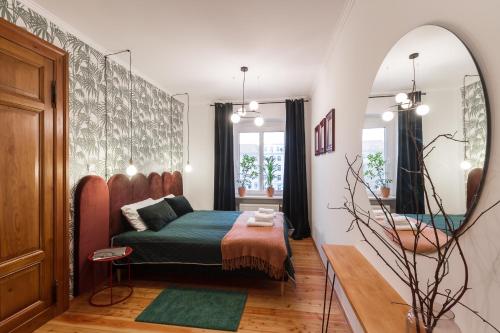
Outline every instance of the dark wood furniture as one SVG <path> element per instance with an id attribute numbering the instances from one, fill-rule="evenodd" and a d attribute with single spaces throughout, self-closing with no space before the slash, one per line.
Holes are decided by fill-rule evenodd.
<path id="1" fill-rule="evenodd" d="M 331 109 L 329 113 L 327 114 L 325 118 L 326 122 L 325 139 L 325 144 L 326 152 L 331 152 L 335 151 L 335 109 Z"/>
<path id="2" fill-rule="evenodd" d="M 0 18 L 0 155 L 0 332 L 32 331 L 53 317 L 67 309 L 69 304 L 68 237 L 68 57 L 66 52 L 42 40 L 22 29 Z"/>
<path id="3" fill-rule="evenodd" d="M 100 289 L 95 290 L 95 280 L 93 279 L 92 289 L 93 289 L 91 296 L 89 298 L 89 302 L 92 306 L 101 307 L 109 306 L 123 302 L 131 296 L 133 292 L 133 288 L 130 283 L 131 279 L 130 262 L 127 266 L 128 272 L 128 284 L 119 283 L 119 284 L 113 285 L 113 262 L 119 260 L 128 258 L 132 253 L 133 249 L 129 247 L 126 247 L 124 255 L 116 256 L 111 256 L 107 258 L 99 259 L 93 259 L 94 253 L 92 252 L 89 254 L 87 259 L 90 263 L 92 267 L 94 272 L 96 264 L 100 263 L 104 263 L 108 264 L 109 279 L 108 285 Z M 97 303 L 93 298 L 105 290 L 110 290 L 110 301 L 106 303 Z M 124 288 L 128 289 L 128 293 L 121 297 L 113 299 L 113 288 L 116 287 Z"/>
<path id="4" fill-rule="evenodd" d="M 354 246 L 342 245 L 326 245 L 321 246 L 327 258 L 327 266 L 324 295 L 323 314 L 322 332 L 327 332 L 334 287 L 336 280 L 338 280 L 349 302 L 365 332 L 376 333 L 400 333 L 406 331 L 406 316 L 409 308 L 401 297 L 392 287 Z M 331 265 L 334 274 L 327 314 L 325 310 L 327 301 L 326 297 L 328 281 L 328 272 Z"/>

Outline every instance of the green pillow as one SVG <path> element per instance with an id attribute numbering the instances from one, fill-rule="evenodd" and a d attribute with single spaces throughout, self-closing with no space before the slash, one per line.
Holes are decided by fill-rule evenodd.
<path id="1" fill-rule="evenodd" d="M 174 220 L 178 217 L 174 210 L 172 208 L 166 201 L 163 200 L 157 203 L 137 210 L 140 216 L 143 220 L 148 228 L 152 230 L 157 231 L 161 229 L 169 223 Z"/>
<path id="2" fill-rule="evenodd" d="M 165 198 L 165 200 L 172 208 L 179 217 L 188 213 L 193 212 L 193 209 L 190 204 L 188 200 L 183 196 L 176 196 L 172 198 Z"/>

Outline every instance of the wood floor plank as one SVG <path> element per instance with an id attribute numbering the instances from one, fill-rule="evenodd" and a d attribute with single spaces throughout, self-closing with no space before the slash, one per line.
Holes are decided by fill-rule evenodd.
<path id="1" fill-rule="evenodd" d="M 280 296 L 280 283 L 262 278 L 232 276 L 224 279 L 185 278 L 181 276 L 182 285 L 200 287 L 218 288 L 228 290 L 247 290 L 248 298 L 238 332 L 243 333 L 256 333 L 321 332 L 325 270 L 311 238 L 299 241 L 291 241 L 296 271 L 296 287 L 291 283 L 287 283 L 284 296 Z M 114 333 L 118 331 L 128 333 L 169 333 L 174 332 L 183 333 L 218 332 L 213 330 L 135 322 L 135 318 L 160 294 L 163 289 L 173 284 L 179 285 L 179 276 L 172 274 L 161 280 L 133 280 L 134 292 L 131 298 L 114 306 L 101 308 L 90 306 L 88 302 L 88 295 L 82 295 L 72 300 L 69 310 L 46 324 L 35 332 L 41 333 Z M 329 326 L 329 333 L 351 333 L 350 328 L 343 311 L 335 295 L 334 296 Z M 121 291 L 116 291 L 117 296 Z"/>

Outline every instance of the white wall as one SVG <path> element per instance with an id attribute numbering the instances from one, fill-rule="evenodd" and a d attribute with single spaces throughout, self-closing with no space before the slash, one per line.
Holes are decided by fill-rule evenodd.
<path id="1" fill-rule="evenodd" d="M 312 117 L 311 128 L 332 107 L 336 107 L 336 152 L 312 158 L 311 166 L 312 202 L 312 222 L 313 236 L 318 246 L 324 243 L 345 243 L 356 244 L 367 257 L 407 300 L 408 292 L 371 252 L 359 243 L 360 235 L 346 232 L 350 218 L 342 211 L 326 209 L 328 202 L 332 206 L 341 206 L 343 202 L 346 164 L 344 155 L 351 157 L 361 152 L 361 131 L 369 93 L 378 69 L 388 51 L 405 33 L 423 24 L 439 24 L 453 31 L 463 39 L 477 59 L 485 77 L 486 85 L 489 93 L 493 124 L 491 157 L 484 191 L 479 204 L 478 211 L 499 197 L 497 189 L 500 185 L 500 138 L 496 130 L 500 125 L 500 118 L 497 111 L 500 106 L 500 62 L 498 58 L 500 46 L 496 41 L 500 30 L 500 22 L 498 18 L 499 3 L 495 0 L 469 1 L 443 0 L 439 1 L 425 0 L 417 2 L 406 0 L 358 0 L 353 5 L 349 15 L 336 38 L 336 45 L 317 79 L 312 98 Z M 500 327 L 497 301 L 500 297 L 500 241 L 500 222 L 500 209 L 496 209 L 475 226 L 462 240 L 470 267 L 470 289 L 464 301 Z M 494 332 L 476 318 L 460 308 L 456 308 L 457 320 L 464 332 Z M 368 207 L 367 197 L 363 194 L 359 196 L 361 203 Z M 450 275 L 450 283 L 457 282 L 458 275 Z"/>
<path id="2" fill-rule="evenodd" d="M 184 193 L 191 203 L 194 209 L 205 209 L 209 210 L 213 209 L 214 154 L 214 107 L 209 106 L 214 102 L 196 100 L 196 97 L 191 96 L 190 121 L 190 160 L 193 170 L 191 173 L 183 173 L 184 185 Z M 268 105 L 261 105 L 259 109 L 265 119 L 276 119 L 282 117 L 284 120 L 285 114 L 285 104 L 270 104 Z M 305 121 L 307 156 L 311 155 L 309 150 L 310 144 L 310 103 L 305 103 Z M 187 144 L 187 115 L 185 112 L 184 142 Z M 309 180 L 310 168 L 309 157 L 306 164 Z M 187 159 L 187 145 L 185 145 L 184 158 L 185 164 Z M 280 98 L 279 100 L 284 100 L 284 98 Z"/>
<path id="3" fill-rule="evenodd" d="M 460 164 L 464 159 L 464 144 L 455 141 L 444 139 L 440 139 L 434 146 L 435 148 L 426 159 L 426 165 L 435 185 L 437 191 L 443 199 L 447 214 L 464 214 L 466 211 L 466 178 L 464 170 L 460 169 Z M 431 112 L 422 118 L 422 129 L 424 146 L 439 135 L 447 133 L 452 134 L 456 133 L 456 139 L 463 139 L 462 106 L 462 98 L 459 86 L 452 89 L 440 90 L 426 90 L 426 95 L 422 97 L 422 101 L 431 107 Z M 440 210 L 435 203 L 431 204 L 434 213 Z"/>

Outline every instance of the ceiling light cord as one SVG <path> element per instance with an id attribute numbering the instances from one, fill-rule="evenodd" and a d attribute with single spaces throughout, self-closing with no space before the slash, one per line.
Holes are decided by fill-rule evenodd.
<path id="1" fill-rule="evenodd" d="M 108 131 L 109 131 L 108 127 L 109 122 L 108 101 L 108 58 L 115 55 L 128 52 L 129 54 L 129 75 L 131 78 L 131 52 L 128 48 L 123 50 L 107 54 L 104 55 L 104 69 L 105 91 L 105 102 L 104 100 L 105 106 L 105 178 L 107 181 L 108 177 Z M 131 88 L 130 86 L 130 102 L 131 100 Z M 131 119 L 129 123 L 132 123 Z M 132 148 L 132 143 L 131 146 Z M 132 153 L 131 156 L 132 158 Z"/>
<path id="2" fill-rule="evenodd" d="M 187 93 L 179 93 L 171 95 L 171 99 L 172 109 L 173 111 L 173 100 L 175 96 L 179 96 L 183 95 L 187 96 L 187 144 L 187 164 L 190 164 L 190 123 L 189 119 L 190 115 L 190 97 L 189 93 L 185 92 Z"/>
<path id="3" fill-rule="evenodd" d="M 244 113 L 245 107 L 245 87 L 246 75 L 246 71 L 243 71 L 243 76 L 244 74 L 243 80 L 243 84 L 242 101 L 242 113 Z"/>
<path id="4" fill-rule="evenodd" d="M 133 162 L 133 115 L 132 96 L 132 87 L 133 89 L 132 81 L 132 72 L 131 67 L 132 69 L 132 54 L 130 50 L 128 50 L 129 54 L 129 103 L 130 111 L 129 109 L 130 117 L 130 164 L 134 163 Z"/>

